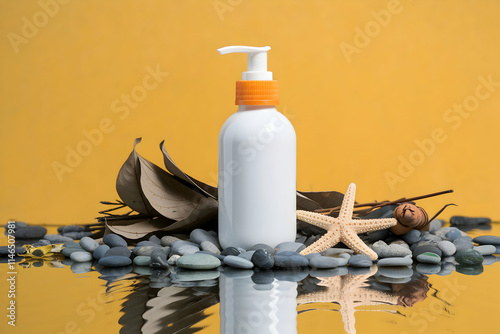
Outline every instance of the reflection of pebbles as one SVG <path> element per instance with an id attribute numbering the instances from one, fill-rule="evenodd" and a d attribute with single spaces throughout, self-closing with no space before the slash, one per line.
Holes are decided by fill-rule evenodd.
<path id="1" fill-rule="evenodd" d="M 178 269 L 171 274 L 172 282 L 176 283 L 177 282 L 185 282 L 189 281 L 191 282 L 209 280 L 216 280 L 220 275 L 219 271 L 215 270 L 188 270 Z"/>
<path id="2" fill-rule="evenodd" d="M 495 256 L 491 255 L 485 255 L 487 256 L 483 256 L 483 263 L 481 264 L 486 265 L 490 265 L 496 262 L 497 260 L 497 258 Z"/>
<path id="3" fill-rule="evenodd" d="M 455 271 L 455 266 L 453 263 L 447 262 L 443 262 L 441 265 L 441 271 L 437 274 L 441 276 L 445 276 L 449 275 Z"/>
<path id="4" fill-rule="evenodd" d="M 132 265 L 124 266 L 125 267 L 109 268 L 98 265 L 95 266 L 96 271 L 100 273 L 102 275 L 98 278 L 105 280 L 109 282 L 113 282 L 126 275 L 132 271 Z"/>
<path id="5" fill-rule="evenodd" d="M 280 281 L 297 282 L 301 281 L 306 278 L 309 274 L 309 269 L 307 268 L 291 268 L 289 269 L 281 269 L 273 270 L 275 278 Z"/>
<path id="6" fill-rule="evenodd" d="M 330 269 L 314 269 L 310 270 L 309 275 L 313 277 L 326 277 L 343 276 L 348 274 L 349 272 L 348 268 L 344 266 L 345 267 L 341 267 Z"/>
<path id="7" fill-rule="evenodd" d="M 92 271 L 92 262 L 88 261 L 90 262 L 79 262 L 81 263 L 76 262 L 71 265 L 71 271 L 76 274 L 81 274 L 86 273 Z"/>
<path id="8" fill-rule="evenodd" d="M 413 274 L 413 270 L 409 267 L 379 267 L 375 277 L 378 281 L 386 283 L 405 283 L 410 281 Z"/>
<path id="9" fill-rule="evenodd" d="M 441 270 L 441 265 L 439 264 L 419 263 L 418 265 L 417 263 L 416 269 L 419 273 L 429 275 L 438 274 Z"/>
<path id="10" fill-rule="evenodd" d="M 457 266 L 456 267 L 456 271 L 462 274 L 469 275 L 478 275 L 482 273 L 484 269 L 482 265 L 468 266 L 470 265 L 459 265 Z"/>

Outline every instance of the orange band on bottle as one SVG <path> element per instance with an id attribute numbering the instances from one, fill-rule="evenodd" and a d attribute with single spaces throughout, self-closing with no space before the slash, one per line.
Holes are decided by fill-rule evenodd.
<path id="1" fill-rule="evenodd" d="M 236 81 L 236 96 L 235 105 L 278 105 L 279 103 L 278 80 L 250 80 L 246 81 Z"/>

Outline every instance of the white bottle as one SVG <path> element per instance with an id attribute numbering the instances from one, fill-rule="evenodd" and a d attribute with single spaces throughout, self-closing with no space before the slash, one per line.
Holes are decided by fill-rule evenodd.
<path id="1" fill-rule="evenodd" d="M 275 105 L 279 103 L 277 81 L 272 79 L 272 72 L 267 72 L 267 52 L 271 47 L 228 46 L 217 50 L 220 54 L 235 53 L 248 53 L 247 71 L 242 73 L 242 81 L 236 81 L 236 104 L 240 108 L 226 120 L 219 134 L 218 213 L 219 241 L 223 249 L 232 246 L 247 249 L 258 243 L 263 243 L 273 247 L 284 241 L 294 241 L 296 236 L 296 136 L 293 126 L 285 116 L 276 110 Z"/>

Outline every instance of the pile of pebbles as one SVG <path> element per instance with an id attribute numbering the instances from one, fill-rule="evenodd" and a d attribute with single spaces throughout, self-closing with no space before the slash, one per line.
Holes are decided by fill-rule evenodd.
<path id="1" fill-rule="evenodd" d="M 310 275 L 317 277 L 341 275 L 372 267 L 373 263 L 369 256 L 357 254 L 340 244 L 321 253 L 301 255 L 300 251 L 320 237 L 320 235 L 306 236 L 299 233 L 295 242 L 283 242 L 274 248 L 264 244 L 257 244 L 247 249 L 232 247 L 222 249 L 215 232 L 196 229 L 191 232 L 188 239 L 183 240 L 173 236 L 158 237 L 153 235 L 147 240 L 141 241 L 132 246 L 118 234 L 108 234 L 98 240 L 91 238 L 84 229 L 77 226 L 60 227 L 58 235 L 46 234 L 46 230 L 37 226 L 28 226 L 22 223 L 16 223 L 16 237 L 23 233 L 32 239 L 41 238 L 33 246 L 64 243 L 64 247 L 61 252 L 66 258 L 62 263 L 71 265 L 73 272 L 80 273 L 91 271 L 92 267 L 103 275 L 113 277 L 125 274 L 133 270 L 140 274 L 154 274 L 175 282 L 214 280 L 219 277 L 219 271 L 244 270 L 255 270 L 255 282 L 267 283 L 275 278 L 280 279 L 299 281 Z M 361 235 L 362 239 L 377 253 L 379 258 L 376 262 L 378 269 L 376 276 L 382 282 L 403 282 L 412 277 L 414 269 L 423 274 L 447 275 L 455 271 L 475 276 L 483 271 L 483 265 L 488 265 L 497 261 L 497 257 L 492 254 L 500 254 L 500 236 L 481 236 L 473 239 L 456 227 L 443 227 L 444 221 L 435 220 L 431 222 L 429 232 L 413 230 L 402 236 L 394 236 L 387 230 Z M 0 249 L 1 254 L 5 253 L 5 249 Z"/>

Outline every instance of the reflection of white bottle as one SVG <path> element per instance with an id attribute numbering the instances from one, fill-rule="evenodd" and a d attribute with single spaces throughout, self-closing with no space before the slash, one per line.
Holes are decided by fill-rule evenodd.
<path id="1" fill-rule="evenodd" d="M 221 334 L 297 334 L 297 283 L 293 282 L 273 280 L 275 281 L 267 285 L 255 285 L 251 279 L 252 270 L 238 272 L 237 277 L 230 277 L 222 272 L 219 281 Z"/>
<path id="2" fill-rule="evenodd" d="M 218 175 L 219 227 L 219 241 L 223 248 L 230 246 L 242 247 L 246 249 L 258 243 L 264 243 L 273 247 L 282 242 L 295 240 L 296 232 L 296 136 L 292 125 L 284 115 L 277 111 L 275 107 L 279 102 L 277 81 L 272 79 L 272 72 L 267 72 L 267 52 L 271 47 L 228 46 L 217 50 L 222 54 L 237 52 L 248 54 L 248 70 L 242 74 L 242 80 L 236 82 L 236 103 L 239 107 L 238 111 L 230 116 L 224 124 L 219 135 L 219 171 Z"/>

